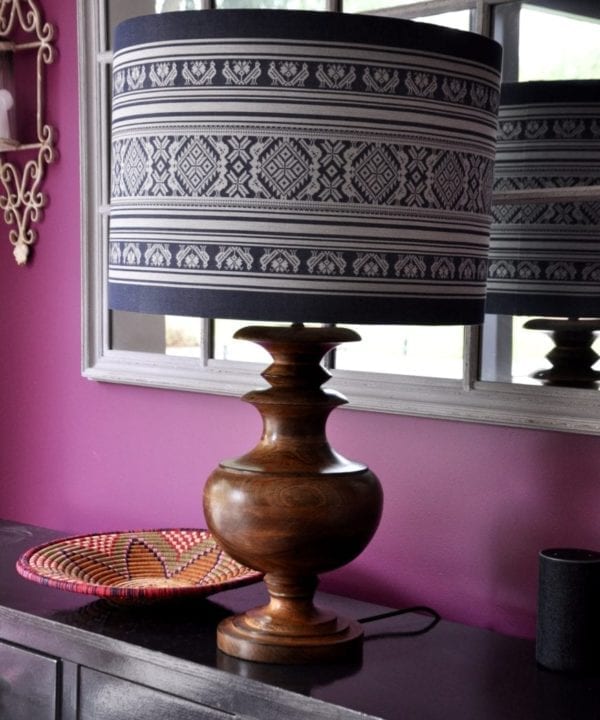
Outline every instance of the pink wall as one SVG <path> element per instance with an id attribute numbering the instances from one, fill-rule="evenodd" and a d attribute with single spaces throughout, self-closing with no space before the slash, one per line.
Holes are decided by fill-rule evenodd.
<path id="1" fill-rule="evenodd" d="M 0 225 L 0 331 L 2 335 L 0 429 L 0 516 L 74 532 L 149 526 L 201 525 L 201 491 L 204 478 L 220 458 L 246 450 L 257 438 L 258 423 L 253 410 L 238 400 L 88 382 L 80 376 L 80 254 L 75 0 L 45 2 L 47 18 L 58 27 L 60 59 L 50 70 L 49 113 L 51 123 L 59 129 L 60 162 L 51 167 L 46 186 L 50 199 L 32 264 L 21 269 L 14 265 L 5 230 Z M 382 479 L 386 496 L 384 516 L 377 536 L 362 556 L 348 567 L 329 575 L 323 586 L 396 606 L 423 602 L 437 608 L 446 617 L 529 636 L 534 630 L 537 553 L 541 547 L 564 544 L 600 548 L 600 438 L 343 411 L 336 412 L 330 421 L 330 436 L 338 451 L 369 463 Z"/>

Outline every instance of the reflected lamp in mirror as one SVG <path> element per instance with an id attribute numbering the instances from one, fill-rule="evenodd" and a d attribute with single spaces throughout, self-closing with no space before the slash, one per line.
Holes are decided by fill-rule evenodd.
<path id="1" fill-rule="evenodd" d="M 203 494 L 208 527 L 231 556 L 264 573 L 271 600 L 268 605 L 224 621 L 218 628 L 218 647 L 227 654 L 253 661 L 288 663 L 341 660 L 361 651 L 361 626 L 313 605 L 318 574 L 343 566 L 362 552 L 375 532 L 383 509 L 380 482 L 364 464 L 342 458 L 328 443 L 324 427 L 329 413 L 346 400 L 320 386 L 330 377 L 320 361 L 336 344 L 359 339 L 357 334 L 333 323 L 469 324 L 481 322 L 484 303 L 501 52 L 498 44 L 480 36 L 400 20 L 322 12 L 209 10 L 134 18 L 117 27 L 113 70 L 112 187 L 108 281 L 110 308 L 121 310 L 292 323 L 277 327 L 249 326 L 237 334 L 268 349 L 274 360 L 262 375 L 270 386 L 244 396 L 263 416 L 263 433 L 256 447 L 240 458 L 223 461 L 208 480 Z M 303 322 L 331 324 L 312 328 Z"/>
<path id="2" fill-rule="evenodd" d="M 597 193 L 589 199 L 569 198 L 568 193 L 578 186 L 600 186 L 600 80 L 580 80 L 515 83 L 502 86 L 494 186 L 495 192 L 514 191 L 548 191 L 556 197 L 536 198 L 529 202 L 506 200 L 494 202 L 486 312 L 501 315 L 541 316 L 527 322 L 525 328 L 549 332 L 555 345 L 547 356 L 551 368 L 538 371 L 533 376 L 547 384 L 592 388 L 597 386 L 600 375 L 592 366 L 599 358 L 591 346 L 600 327 L 600 201 Z"/>

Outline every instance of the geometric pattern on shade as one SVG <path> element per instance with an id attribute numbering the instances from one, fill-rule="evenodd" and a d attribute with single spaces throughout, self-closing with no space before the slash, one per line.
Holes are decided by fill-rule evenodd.
<path id="1" fill-rule="evenodd" d="M 487 311 L 498 314 L 600 317 L 600 201 L 572 201 L 523 204 L 494 204 L 489 264 Z M 600 80 L 585 81 L 555 81 L 508 84 L 502 88 L 494 187 L 495 191 L 600 185 Z"/>
<path id="2" fill-rule="evenodd" d="M 118 27 L 113 68 L 112 177 L 109 265 L 109 301 L 112 308 L 159 313 L 290 321 L 471 323 L 479 321 L 484 301 L 499 82 L 499 50 L 493 42 L 478 36 L 387 18 L 287 11 L 202 11 L 139 17 Z"/>
<path id="3" fill-rule="evenodd" d="M 17 566 L 18 572 L 27 579 L 64 590 L 107 597 L 116 600 L 153 599 L 184 595 L 206 596 L 216 592 L 255 582 L 261 579 L 262 575 L 236 562 L 218 546 L 213 536 L 207 530 L 187 529 L 163 529 L 146 531 L 102 533 L 60 539 L 29 550 L 20 557 Z"/>

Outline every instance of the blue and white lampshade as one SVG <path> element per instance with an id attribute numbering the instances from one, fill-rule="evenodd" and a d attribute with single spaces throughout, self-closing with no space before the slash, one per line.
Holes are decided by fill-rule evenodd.
<path id="1" fill-rule="evenodd" d="M 487 313 L 568 317 L 600 317 L 600 200 L 573 200 L 525 204 L 506 202 L 494 204 L 489 267 Z M 600 185 L 600 80 L 515 83 L 502 86 L 499 131 L 494 185 L 496 191 Z"/>
<path id="2" fill-rule="evenodd" d="M 112 127 L 112 187 L 109 260 L 109 301 L 111 308 L 156 313 L 284 321 L 407 323 L 475 323 L 481 321 L 485 294 L 501 51 L 496 43 L 478 35 L 388 18 L 294 11 L 222 10 L 172 13 L 136 18 L 119 25 L 115 39 Z"/>

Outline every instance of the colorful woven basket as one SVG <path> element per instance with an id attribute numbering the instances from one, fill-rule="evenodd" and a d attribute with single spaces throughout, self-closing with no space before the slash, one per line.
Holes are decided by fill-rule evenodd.
<path id="1" fill-rule="evenodd" d="M 26 579 L 60 589 L 118 600 L 151 600 L 184 595 L 206 596 L 224 590 L 259 581 L 263 575 L 236 562 L 220 548 L 209 531 L 196 529 L 161 529 L 144 531 L 101 533 L 65 538 L 32 548 L 23 554 L 17 562 L 17 572 Z"/>

